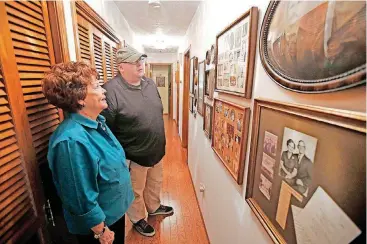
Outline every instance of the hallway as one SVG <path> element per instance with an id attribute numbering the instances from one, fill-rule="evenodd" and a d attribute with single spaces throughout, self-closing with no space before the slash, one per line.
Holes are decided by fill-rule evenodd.
<path id="1" fill-rule="evenodd" d="M 162 203 L 173 207 L 175 212 L 174 215 L 166 217 L 149 217 L 148 222 L 156 229 L 156 235 L 151 238 L 142 236 L 134 230 L 130 221 L 126 222 L 126 244 L 172 244 L 189 243 L 204 244 L 209 243 L 194 191 L 189 170 L 186 161 L 186 150 L 181 147 L 180 139 L 177 131 L 177 127 L 175 123 L 172 119 L 168 119 L 168 116 L 164 116 L 167 143 L 166 148 L 166 155 L 163 160 L 163 168 L 164 174 L 162 194 Z"/>

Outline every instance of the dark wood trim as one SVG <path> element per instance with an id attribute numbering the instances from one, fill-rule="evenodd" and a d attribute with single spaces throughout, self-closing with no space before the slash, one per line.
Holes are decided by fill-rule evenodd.
<path id="1" fill-rule="evenodd" d="M 250 9 L 230 24 L 222 31 L 216 36 L 216 47 L 215 51 L 216 55 L 215 64 L 216 69 L 215 76 L 215 83 L 214 85 L 215 91 L 243 97 L 250 99 L 252 96 L 252 91 L 254 72 L 255 59 L 256 49 L 257 31 L 258 25 L 258 7 L 251 7 Z M 247 45 L 248 51 L 248 56 L 246 73 L 245 88 L 244 93 L 236 92 L 229 91 L 217 88 L 217 77 L 218 55 L 218 39 L 229 30 L 234 26 L 247 17 L 251 18 L 250 19 L 249 24 L 249 41 Z"/>
<path id="2" fill-rule="evenodd" d="M 176 115 L 177 127 L 179 127 L 179 117 L 180 119 L 179 113 L 180 115 L 179 110 L 179 104 L 180 98 L 179 100 L 180 94 L 180 65 L 178 61 L 177 62 L 177 68 L 175 76 L 176 74 L 176 94 L 177 92 L 176 97 Z"/>
<path id="3" fill-rule="evenodd" d="M 84 1 L 72 1 L 72 4 L 75 5 L 76 12 L 80 14 L 81 15 L 93 25 L 97 28 L 105 35 L 110 39 L 117 43 L 120 43 L 120 40 L 116 33 L 108 23 Z"/>
<path id="4" fill-rule="evenodd" d="M 49 12 L 49 16 L 52 18 L 49 18 L 51 30 L 52 38 L 54 44 L 55 60 L 56 63 L 66 62 L 70 61 L 69 51 L 67 39 L 66 25 L 65 21 L 64 12 L 63 1 L 48 1 L 47 3 Z"/>
<path id="5" fill-rule="evenodd" d="M 248 134 L 249 130 L 250 108 L 251 107 L 247 107 L 236 104 L 222 99 L 214 98 L 214 103 L 212 112 L 213 114 L 213 118 L 212 125 L 215 124 L 214 116 L 216 112 L 215 111 L 216 102 L 222 102 L 222 103 L 230 105 L 239 109 L 243 111 L 244 114 L 242 126 L 242 142 L 240 154 L 239 166 L 237 175 L 234 174 L 231 169 L 230 170 L 225 162 L 225 161 L 216 150 L 214 147 L 214 126 L 212 126 L 212 137 L 211 146 L 213 150 L 218 157 L 229 172 L 240 186 L 243 182 L 244 172 L 245 162 L 247 154 L 247 147 L 249 135 Z"/>
<path id="6" fill-rule="evenodd" d="M 0 2 L 0 16 L 4 16 L 0 20 L 0 63 L 2 64 L 3 76 L 9 104 L 14 125 L 14 129 L 17 136 L 17 143 L 22 156 L 22 165 L 26 173 L 25 179 L 29 182 L 28 189 L 31 197 L 34 202 L 34 207 L 36 211 L 37 217 L 40 221 L 41 225 L 44 225 L 44 220 L 43 204 L 44 200 L 43 189 L 37 164 L 35 151 L 31 142 L 33 141 L 26 109 L 18 70 L 10 31 L 9 27 L 5 2 Z"/>
<path id="7" fill-rule="evenodd" d="M 182 112 L 183 110 L 182 117 L 182 147 L 187 148 L 188 146 L 189 116 L 189 85 L 190 79 L 189 81 L 190 75 L 190 52 L 191 44 L 187 49 L 184 54 L 184 79 L 183 100 L 183 105 Z"/>

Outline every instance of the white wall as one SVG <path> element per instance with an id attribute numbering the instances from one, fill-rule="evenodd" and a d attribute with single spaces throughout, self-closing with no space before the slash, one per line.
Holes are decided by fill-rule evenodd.
<path id="1" fill-rule="evenodd" d="M 114 1 L 94 0 L 85 0 L 85 2 L 103 18 L 113 29 L 120 40 L 125 40 L 127 43 L 140 51 L 143 49 L 140 43 L 134 41 L 135 33 L 131 29 L 129 25 L 124 17 L 121 13 Z M 66 24 L 67 36 L 68 41 L 69 53 L 71 61 L 76 61 L 75 45 L 72 21 L 72 15 L 70 3 L 70 0 L 63 0 L 64 6 L 64 12 Z"/>
<path id="2" fill-rule="evenodd" d="M 188 163 L 209 237 L 211 244 L 234 243 L 273 243 L 245 201 L 245 192 L 247 177 L 247 170 L 249 153 L 247 153 L 244 182 L 243 186 L 238 186 L 211 148 L 210 141 L 205 136 L 202 128 L 203 119 L 199 114 L 195 119 L 190 113 L 189 118 L 189 130 Z M 216 35 L 223 29 L 252 6 L 257 6 L 259 10 L 259 32 L 262 23 L 262 19 L 269 3 L 267 0 L 248 1 L 238 0 L 204 0 L 200 5 L 188 29 L 184 43 L 179 49 L 179 53 L 183 53 L 191 44 L 190 56 L 197 56 L 200 61 L 204 59 L 205 53 L 215 41 Z M 258 52 L 258 41 L 254 80 L 253 99 L 246 99 L 215 93 L 215 97 L 220 97 L 239 104 L 252 106 L 254 98 L 260 97 L 282 101 L 315 105 L 357 111 L 366 112 L 366 91 L 364 86 L 343 91 L 316 95 L 301 94 L 285 90 L 274 83 L 268 76 L 262 66 Z M 204 193 L 199 192 L 199 183 L 204 183 L 206 189 Z M 182 95 L 180 95 L 180 106 L 180 118 L 182 118 Z M 180 93 L 183 94 L 183 84 L 180 84 Z M 182 129 L 182 119 L 180 119 L 180 136 Z M 249 152 L 251 142 L 249 142 L 247 150 Z M 180 77 L 183 81 L 183 71 Z"/>

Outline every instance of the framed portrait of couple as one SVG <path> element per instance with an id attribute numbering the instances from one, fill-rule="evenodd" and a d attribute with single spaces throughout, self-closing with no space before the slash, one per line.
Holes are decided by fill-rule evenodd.
<path id="1" fill-rule="evenodd" d="M 280 102 L 269 100 L 255 99 L 254 108 L 250 157 L 246 190 L 246 200 L 275 243 L 361 243 L 366 237 L 366 116 L 362 113 Z"/>

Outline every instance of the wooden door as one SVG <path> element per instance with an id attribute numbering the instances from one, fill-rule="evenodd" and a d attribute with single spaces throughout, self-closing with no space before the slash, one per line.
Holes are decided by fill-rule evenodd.
<path id="1" fill-rule="evenodd" d="M 1 90 L 3 95 L 1 101 L 2 105 L 0 111 L 3 129 L 0 133 L 0 144 L 2 148 L 0 155 L 1 160 L 0 169 L 2 176 L 0 186 L 0 205 L 1 213 L 9 221 L 1 220 L 0 229 L 0 243 L 26 239 L 35 233 L 39 227 L 43 228 L 45 224 L 44 211 L 45 202 L 39 169 L 39 165 L 45 165 L 49 138 L 60 122 L 59 112 L 54 106 L 50 105 L 42 93 L 41 82 L 45 72 L 50 70 L 51 65 L 55 63 L 48 11 L 46 2 L 35 1 L 29 2 L 7 1 L 9 2 L 0 2 L 0 33 L 0 57 L 2 69 Z"/>
<path id="2" fill-rule="evenodd" d="M 176 98 L 176 119 L 177 127 L 179 127 L 179 121 L 180 115 L 179 111 L 180 105 L 179 107 L 180 95 L 180 65 L 178 61 L 177 60 L 177 64 L 176 77 L 176 95 L 177 93 Z"/>
<path id="3" fill-rule="evenodd" d="M 190 48 L 185 52 L 184 59 L 184 80 L 183 101 L 183 106 L 182 135 L 182 146 L 185 148 L 189 147 L 188 146 L 188 140 L 189 120 L 189 95 L 190 91 L 189 90 L 190 70 Z"/>

